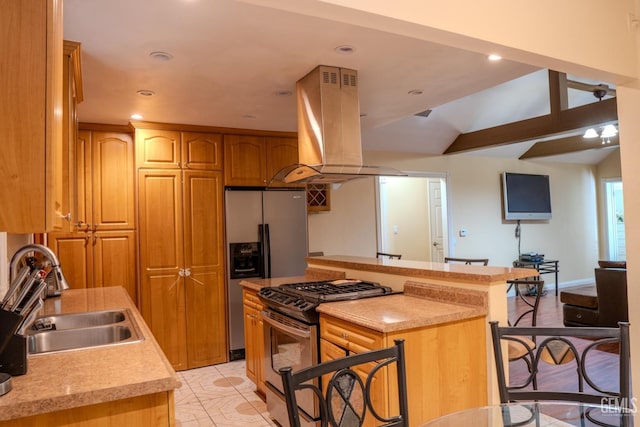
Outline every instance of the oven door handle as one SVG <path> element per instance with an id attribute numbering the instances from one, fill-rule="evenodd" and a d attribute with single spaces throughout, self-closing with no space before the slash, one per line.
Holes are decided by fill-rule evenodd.
<path id="1" fill-rule="evenodd" d="M 311 335 L 310 331 L 306 330 L 301 330 L 297 328 L 292 327 L 279 322 L 271 318 L 267 313 L 263 311 L 262 316 L 263 320 L 273 327 L 284 331 L 289 334 L 301 338 L 308 339 Z"/>

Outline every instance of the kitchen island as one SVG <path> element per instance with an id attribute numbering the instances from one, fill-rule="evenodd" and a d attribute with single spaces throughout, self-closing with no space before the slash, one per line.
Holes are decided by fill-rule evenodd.
<path id="1" fill-rule="evenodd" d="M 339 255 L 306 258 L 308 267 L 319 274 L 323 271 L 333 274 L 343 274 L 348 277 L 379 282 L 391 287 L 395 290 L 403 290 L 406 282 L 411 281 L 448 290 L 439 297 L 437 291 L 432 292 L 426 297 L 454 301 L 460 296 L 456 291 L 467 290 L 479 291 L 486 296 L 486 317 L 485 327 L 487 362 L 486 366 L 488 397 L 488 404 L 499 403 L 495 365 L 491 350 L 491 338 L 488 321 L 493 319 L 503 325 L 508 325 L 506 289 L 506 281 L 531 277 L 533 269 L 495 266 L 470 265 L 406 260 L 384 259 Z"/>
<path id="2" fill-rule="evenodd" d="M 142 341 L 123 344 L 28 356 L 28 372 L 12 378 L 13 390 L 0 398 L 0 426 L 67 425 L 98 426 L 128 425 L 153 426 L 169 426 L 175 424 L 173 391 L 180 386 L 180 381 L 124 288 L 120 287 L 65 290 L 60 297 L 46 299 L 42 314 L 60 314 L 115 309 L 129 308 L 143 337 Z"/>
<path id="3" fill-rule="evenodd" d="M 392 345 L 395 338 L 405 338 L 406 344 L 411 418 L 421 421 L 469 407 L 480 406 L 498 401 L 494 363 L 491 350 L 488 320 L 499 320 L 506 324 L 507 315 L 506 292 L 506 280 L 529 277 L 532 270 L 503 267 L 476 266 L 341 256 L 307 258 L 308 267 L 306 276 L 270 279 L 247 279 L 241 283 L 248 295 L 253 295 L 262 287 L 323 279 L 348 278 L 374 281 L 390 287 L 398 294 L 353 300 L 321 303 L 316 309 L 320 314 L 320 356 L 323 361 L 352 352 L 358 352 Z"/>

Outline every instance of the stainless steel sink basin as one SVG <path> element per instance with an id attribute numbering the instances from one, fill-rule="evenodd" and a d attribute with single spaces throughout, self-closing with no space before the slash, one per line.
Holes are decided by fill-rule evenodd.
<path id="1" fill-rule="evenodd" d="M 50 329 L 42 329 L 30 328 L 27 332 L 28 354 L 39 354 L 117 345 L 142 341 L 143 337 L 129 309 L 121 309 L 119 310 L 111 310 L 69 314 L 41 316 L 35 320 L 34 324 L 46 325 Z"/>
<path id="2" fill-rule="evenodd" d="M 34 320 L 32 330 L 49 330 L 53 329 L 58 330 L 82 328 L 104 325 L 113 324 L 125 321 L 126 317 L 124 310 L 106 310 L 104 311 L 97 311 L 81 313 L 41 316 Z"/>

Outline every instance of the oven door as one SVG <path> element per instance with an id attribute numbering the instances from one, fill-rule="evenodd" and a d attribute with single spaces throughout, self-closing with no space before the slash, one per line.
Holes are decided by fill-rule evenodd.
<path id="1" fill-rule="evenodd" d="M 294 372 L 318 363 L 318 326 L 314 324 L 307 324 L 266 308 L 262 313 L 264 325 L 265 361 L 264 371 L 265 375 L 267 408 L 271 416 L 282 426 L 289 426 L 288 418 L 281 377 L 278 371 L 284 367 L 291 367 Z M 311 390 L 302 390 L 295 393 L 300 410 L 301 418 L 306 418 L 307 422 L 303 425 L 314 426 L 319 414 L 318 404 Z"/>

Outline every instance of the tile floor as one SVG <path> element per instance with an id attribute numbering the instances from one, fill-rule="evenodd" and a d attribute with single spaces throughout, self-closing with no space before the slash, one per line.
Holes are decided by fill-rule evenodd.
<path id="1" fill-rule="evenodd" d="M 242 427 L 247 426 L 256 427 L 277 426 L 269 418 L 265 403 L 255 393 L 255 385 L 245 376 L 245 360 L 238 360 L 233 362 L 201 368 L 178 372 L 183 387 L 175 390 L 176 427 Z"/>

